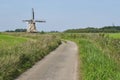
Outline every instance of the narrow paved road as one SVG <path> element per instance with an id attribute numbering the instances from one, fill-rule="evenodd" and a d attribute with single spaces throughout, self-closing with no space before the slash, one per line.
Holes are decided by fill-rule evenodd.
<path id="1" fill-rule="evenodd" d="M 77 80 L 77 68 L 78 60 L 77 56 L 78 50 L 77 46 L 74 42 L 68 41 L 65 43 L 61 43 L 63 44 L 59 46 L 56 50 L 52 52 L 42 60 L 34 65 L 33 67 L 24 73 L 17 79 L 15 80 Z"/>

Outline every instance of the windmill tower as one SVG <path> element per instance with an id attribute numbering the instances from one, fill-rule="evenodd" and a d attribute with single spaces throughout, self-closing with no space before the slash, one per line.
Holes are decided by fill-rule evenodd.
<path id="1" fill-rule="evenodd" d="M 27 32 L 31 32 L 32 33 L 37 32 L 36 26 L 36 22 L 44 22 L 46 21 L 36 20 L 35 21 L 34 9 L 32 7 L 32 19 L 28 20 L 23 20 L 23 22 L 28 22 L 28 27 Z"/>

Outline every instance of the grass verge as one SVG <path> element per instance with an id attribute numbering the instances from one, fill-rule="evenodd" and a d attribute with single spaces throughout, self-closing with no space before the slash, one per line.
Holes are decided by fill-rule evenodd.
<path id="1" fill-rule="evenodd" d="M 83 76 L 83 80 L 119 80 L 120 78 L 120 71 L 118 65 L 114 62 L 115 61 L 111 59 L 107 56 L 99 49 L 92 43 L 91 42 L 87 40 L 82 39 L 80 40 L 79 40 L 78 44 L 80 48 L 80 55 L 82 62 L 83 66 L 82 64 Z"/>
<path id="2" fill-rule="evenodd" d="M 30 39 L 31 35 L 33 39 L 34 37 L 34 41 L 32 38 L 32 40 L 28 40 L 27 42 L 22 43 L 18 45 L 15 45 L 11 47 L 7 47 L 7 46 L 3 48 L 0 48 L 0 80 L 14 80 L 14 78 L 15 78 L 22 73 L 27 69 L 31 67 L 38 61 L 42 59 L 45 56 L 55 49 L 55 48 L 59 46 L 61 42 L 59 38 L 57 36 L 51 35 L 37 35 L 33 34 L 29 35 L 30 34 L 27 35 Z"/>
<path id="3" fill-rule="evenodd" d="M 74 41 L 78 44 L 79 48 L 79 56 L 82 63 L 79 64 L 81 64 L 80 67 L 80 80 L 120 80 L 120 71 L 119 67 L 120 67 L 119 63 L 116 61 L 120 61 L 118 59 L 119 57 L 120 58 L 119 53 L 120 50 L 118 50 L 119 48 L 119 43 L 118 45 L 119 40 L 115 41 L 117 40 L 110 39 L 104 36 L 104 34 L 67 34 L 65 35 L 61 34 L 63 35 L 62 38 Z M 117 55 L 118 57 L 118 58 L 116 57 L 113 57 L 114 54 L 114 56 Z M 114 52 L 111 52 L 111 48 L 112 50 Z M 116 58 L 117 58 L 117 60 L 115 59 Z M 105 50 L 106 49 L 108 50 Z"/>

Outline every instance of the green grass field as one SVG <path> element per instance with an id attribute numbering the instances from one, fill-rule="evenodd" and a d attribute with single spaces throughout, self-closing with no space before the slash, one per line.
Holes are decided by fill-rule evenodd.
<path id="1" fill-rule="evenodd" d="M 110 38 L 118 39 L 119 38 L 120 40 L 120 33 L 110 33 L 108 34 Z"/>
<path id="2" fill-rule="evenodd" d="M 13 36 L 0 34 L 0 47 L 3 47 L 3 45 L 6 46 L 12 46 L 16 45 L 20 43 L 22 43 L 28 40 L 26 39 L 28 38 L 19 37 L 15 37 Z"/>

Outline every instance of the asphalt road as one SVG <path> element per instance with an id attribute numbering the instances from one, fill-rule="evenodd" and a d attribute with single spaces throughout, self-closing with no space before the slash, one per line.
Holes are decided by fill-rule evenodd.
<path id="1" fill-rule="evenodd" d="M 42 60 L 37 63 L 30 69 L 29 69 L 24 73 L 16 79 L 14 80 L 77 80 L 78 77 L 77 76 L 78 57 L 77 59 L 78 55 L 78 50 L 77 46 L 74 42 L 68 41 L 66 43 L 62 43 L 56 50 L 52 52 L 48 55 Z"/>

